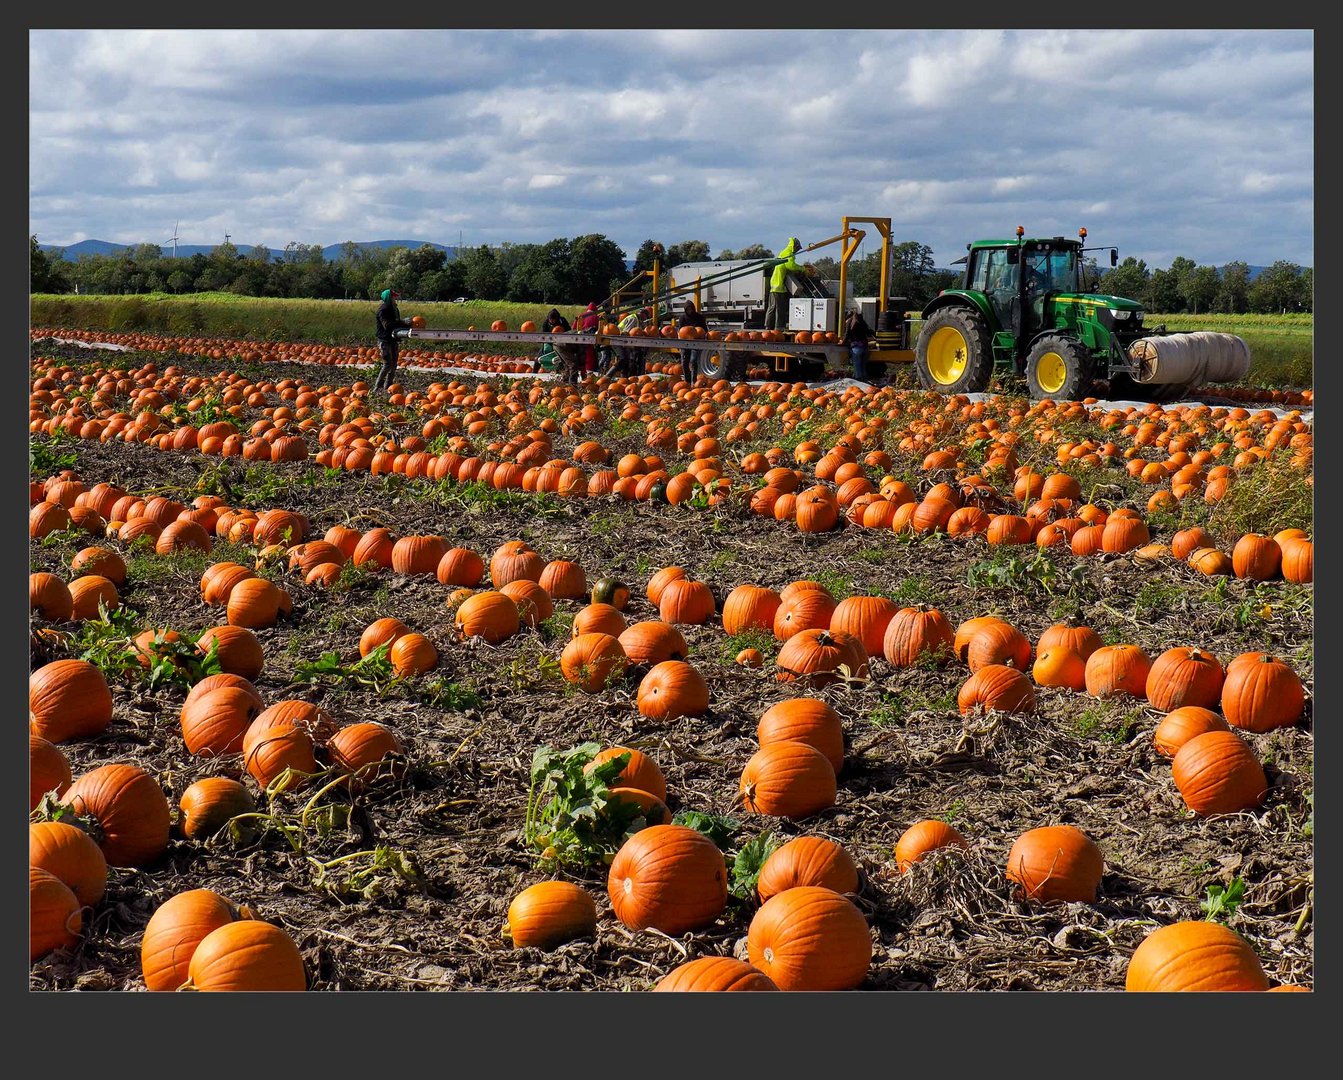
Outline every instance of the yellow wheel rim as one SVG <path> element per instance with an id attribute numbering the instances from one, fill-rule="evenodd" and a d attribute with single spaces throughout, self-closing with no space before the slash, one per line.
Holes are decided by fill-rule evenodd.
<path id="1" fill-rule="evenodd" d="M 1066 381 L 1068 372 L 1065 360 L 1056 352 L 1050 351 L 1042 355 L 1039 359 L 1036 366 L 1036 380 L 1041 389 L 1048 393 L 1056 393 L 1061 389 Z"/>
<path id="2" fill-rule="evenodd" d="M 929 372 L 937 383 L 945 385 L 952 385 L 964 374 L 968 361 L 968 345 L 962 333 L 953 326 L 943 326 L 934 331 L 928 343 L 927 358 Z"/>

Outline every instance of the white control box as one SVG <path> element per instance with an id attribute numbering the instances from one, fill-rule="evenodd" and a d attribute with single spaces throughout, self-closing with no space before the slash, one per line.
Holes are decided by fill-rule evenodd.
<path id="1" fill-rule="evenodd" d="M 789 312 L 788 327 L 789 331 L 824 331 L 837 330 L 835 319 L 838 300 L 834 298 L 819 299 L 792 297 L 789 302 Z"/>

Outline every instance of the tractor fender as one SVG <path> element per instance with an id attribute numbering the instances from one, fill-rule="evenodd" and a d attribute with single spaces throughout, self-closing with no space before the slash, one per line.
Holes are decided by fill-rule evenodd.
<path id="1" fill-rule="evenodd" d="M 934 312 L 943 308 L 956 306 L 974 308 L 983 316 L 988 326 L 992 328 L 997 325 L 987 301 L 982 294 L 965 290 L 952 290 L 942 292 L 925 306 L 922 312 L 922 318 L 926 319 Z"/>

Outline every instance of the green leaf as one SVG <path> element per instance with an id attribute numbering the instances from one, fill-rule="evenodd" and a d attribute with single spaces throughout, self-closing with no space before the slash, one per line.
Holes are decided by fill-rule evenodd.
<path id="1" fill-rule="evenodd" d="M 730 870 L 730 892 L 740 900 L 747 901 L 755 897 L 758 878 L 762 868 L 769 855 L 781 845 L 782 841 L 774 837 L 771 832 L 766 831 L 743 844 L 733 860 Z"/>
<path id="2" fill-rule="evenodd" d="M 1226 921 L 1234 914 L 1244 897 L 1245 885 L 1242 879 L 1238 876 L 1233 878 L 1228 888 L 1215 884 L 1207 886 L 1205 899 L 1199 903 L 1207 921 Z"/>

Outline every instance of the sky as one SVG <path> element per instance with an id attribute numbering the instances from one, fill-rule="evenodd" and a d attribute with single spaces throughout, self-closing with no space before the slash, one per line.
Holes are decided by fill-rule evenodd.
<path id="1" fill-rule="evenodd" d="M 713 255 L 757 242 L 776 249 L 795 235 L 806 245 L 838 234 L 842 215 L 891 217 L 894 240 L 926 243 L 945 267 L 974 239 L 1078 234 L 1162 268 L 1181 255 L 1200 264 L 1314 262 L 1314 40 L 1310 30 L 957 30 L 757 31 L 688 29 L 659 31 L 332 31 L 158 30 L 29 31 L 30 229 L 43 244 L 163 242 L 177 228 L 181 243 L 283 246 L 391 239 L 497 245 L 601 233 L 633 255 L 643 241 L 705 240 Z"/>

